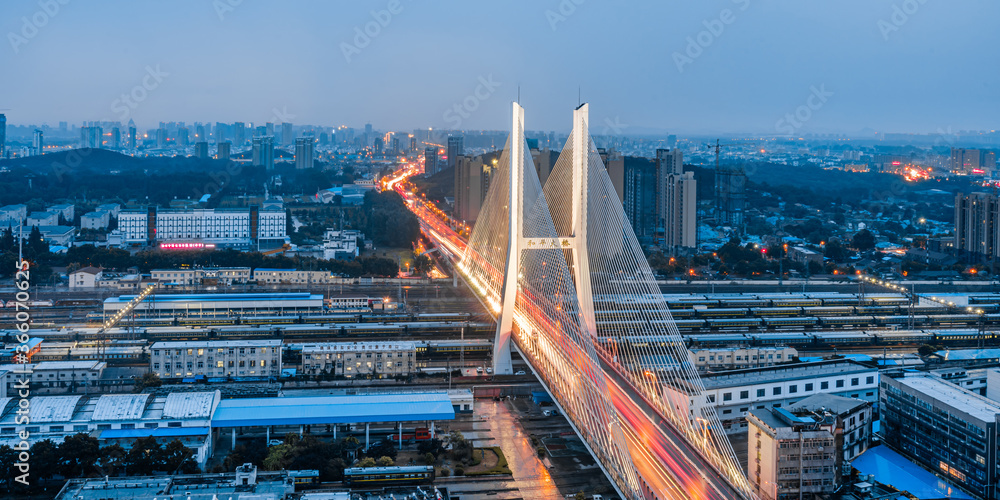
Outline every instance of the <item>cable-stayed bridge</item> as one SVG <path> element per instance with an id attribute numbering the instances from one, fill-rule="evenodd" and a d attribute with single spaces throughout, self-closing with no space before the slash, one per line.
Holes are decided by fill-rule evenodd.
<path id="1" fill-rule="evenodd" d="M 552 396 L 623 498 L 670 500 L 695 499 L 757 499 L 704 393 L 704 388 L 668 310 L 588 131 L 588 104 L 574 110 L 572 132 L 544 187 L 540 185 L 524 136 L 524 109 L 514 102 L 511 134 L 493 173 L 486 199 L 467 242 L 434 213 L 417 203 L 412 204 L 426 232 L 439 245 L 498 323 L 493 359 L 495 374 L 511 374 L 510 350 L 513 343 Z"/>

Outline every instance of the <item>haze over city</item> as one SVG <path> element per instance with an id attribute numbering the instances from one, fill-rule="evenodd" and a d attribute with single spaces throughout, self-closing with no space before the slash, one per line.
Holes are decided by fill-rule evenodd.
<path id="1" fill-rule="evenodd" d="M 747 0 L 704 2 L 637 2 L 563 1 L 494 3 L 446 1 L 429 6 L 402 0 L 386 18 L 388 3 L 303 1 L 291 3 L 184 0 L 163 4 L 117 0 L 92 3 L 68 2 L 45 25 L 24 29 L 40 8 L 35 2 L 5 2 L 0 9 L 9 47 L 0 58 L 7 75 L 32 74 L 31 78 L 6 78 L 0 100 L 10 123 L 20 125 L 117 119 L 112 103 L 140 83 L 150 66 L 169 76 L 129 113 L 141 129 L 172 121 L 274 121 L 274 110 L 284 110 L 297 123 L 334 126 L 372 123 L 383 129 L 441 128 L 502 129 L 509 102 L 518 98 L 530 109 L 526 126 L 533 130 L 569 130 L 563 111 L 582 100 L 594 103 L 594 122 L 626 124 L 630 133 L 786 133 L 776 122 L 805 103 L 813 87 L 826 89 L 831 98 L 793 133 L 840 133 L 854 136 L 882 132 L 938 133 L 945 130 L 991 130 L 1000 107 L 1000 72 L 981 51 L 1000 45 L 1000 33 L 992 26 L 1000 7 L 992 2 L 909 1 L 898 5 L 851 0 L 830 3 Z M 460 122 L 445 113 L 476 92 L 481 77 L 498 83 Z M 382 19 L 373 36 L 358 37 L 368 23 Z"/>

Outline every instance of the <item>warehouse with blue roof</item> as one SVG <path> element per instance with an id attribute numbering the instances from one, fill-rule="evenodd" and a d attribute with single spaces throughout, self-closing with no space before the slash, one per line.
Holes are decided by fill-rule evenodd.
<path id="1" fill-rule="evenodd" d="M 371 433 L 371 424 L 392 424 L 402 443 L 403 424 L 425 423 L 429 428 L 433 438 L 435 421 L 455 419 L 455 409 L 448 391 L 422 393 L 384 394 L 232 399 L 221 401 L 212 418 L 212 428 L 221 433 L 228 428 L 234 447 L 237 433 L 244 428 L 263 427 L 269 441 L 272 431 L 292 432 L 296 430 L 301 434 L 310 425 L 330 425 L 335 439 L 340 426 L 365 424 L 365 448 L 370 447 Z"/>

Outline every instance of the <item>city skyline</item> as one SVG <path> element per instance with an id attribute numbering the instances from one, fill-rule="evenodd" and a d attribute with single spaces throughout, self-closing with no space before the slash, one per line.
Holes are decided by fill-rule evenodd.
<path id="1" fill-rule="evenodd" d="M 502 11 L 475 4 L 422 10 L 402 1 L 341 5 L 302 2 L 294 6 L 221 0 L 211 3 L 183 2 L 169 9 L 129 4 L 109 2 L 83 8 L 59 4 L 50 14 L 34 3 L 6 6 L 7 64 L 12 74 L 30 72 L 34 78 L 9 81 L 2 102 L 11 125 L 134 119 L 143 130 L 163 121 L 289 122 L 328 125 L 374 123 L 380 130 L 408 130 L 416 128 L 498 129 L 510 101 L 519 100 L 532 112 L 525 118 L 528 130 L 569 130 L 564 111 L 582 100 L 594 104 L 594 133 L 630 134 L 681 133 L 747 133 L 789 135 L 817 133 L 872 134 L 876 132 L 946 133 L 961 130 L 994 130 L 988 116 L 997 111 L 996 72 L 980 62 L 978 49 L 997 41 L 991 30 L 970 30 L 1000 9 L 994 5 L 947 5 L 914 1 L 872 6 L 855 1 L 832 6 L 759 4 L 751 0 L 735 0 L 709 5 L 609 5 L 570 1 L 515 5 Z M 946 59 L 951 67 L 985 67 L 957 80 L 949 71 L 933 71 L 934 61 Z"/>

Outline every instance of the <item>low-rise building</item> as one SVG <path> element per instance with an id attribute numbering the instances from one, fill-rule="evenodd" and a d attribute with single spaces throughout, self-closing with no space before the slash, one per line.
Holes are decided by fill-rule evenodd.
<path id="1" fill-rule="evenodd" d="M 776 364 L 789 363 L 794 361 L 798 354 L 797 350 L 791 347 L 748 347 L 691 349 L 692 359 L 698 371 L 713 371 L 772 366 Z"/>
<path id="2" fill-rule="evenodd" d="M 107 365 L 105 361 L 47 361 L 34 364 L 18 364 L 0 365 L 0 371 L 4 372 L 2 384 L 8 396 L 17 393 L 18 381 L 26 378 L 30 379 L 32 390 L 37 391 L 54 392 L 73 391 L 97 386 Z"/>
<path id="3" fill-rule="evenodd" d="M 323 258 L 327 260 L 350 260 L 357 257 L 359 254 L 358 240 L 364 240 L 364 234 L 357 230 L 340 230 L 328 229 L 325 234 L 323 248 Z"/>
<path id="4" fill-rule="evenodd" d="M 762 500 L 788 500 L 802 498 L 817 498 L 817 495 L 833 493 L 838 487 L 840 476 L 835 447 L 835 423 L 832 418 L 810 414 L 798 415 L 783 408 L 752 409 L 747 418 L 749 425 L 749 464 L 747 475 L 754 490 Z"/>
<path id="5" fill-rule="evenodd" d="M 929 469 L 945 477 L 979 498 L 996 498 L 998 478 L 998 420 L 1000 416 L 1000 403 L 966 390 L 939 377 L 925 373 L 900 371 L 884 373 L 881 378 L 880 404 L 881 430 L 885 443 Z"/>
<path id="6" fill-rule="evenodd" d="M 29 227 L 36 226 L 59 226 L 59 212 L 53 211 L 44 211 L 42 212 L 32 212 L 27 218 L 25 225 Z"/>
<path id="7" fill-rule="evenodd" d="M 153 269 L 150 274 L 152 278 L 171 284 L 182 285 L 223 285 L 244 284 L 251 281 L 251 268 L 246 267 L 242 268 L 200 268 L 178 269 Z"/>
<path id="8" fill-rule="evenodd" d="M 71 223 L 75 220 L 75 205 L 71 204 L 57 204 L 59 205 L 54 205 L 47 208 L 47 211 L 56 212 L 63 217 L 62 218 Z"/>
<path id="9" fill-rule="evenodd" d="M 302 271 L 294 269 L 258 268 L 253 271 L 253 279 L 259 284 L 319 284 L 331 282 L 332 274 L 328 271 Z"/>
<path id="10" fill-rule="evenodd" d="M 29 238 L 33 227 L 37 227 L 41 235 L 42 239 L 50 245 L 67 246 L 71 246 L 75 238 L 76 231 L 74 227 L 53 225 L 48 225 L 44 226 L 28 226 L 21 228 L 24 240 Z M 19 235 L 18 230 L 15 226 L 14 231 L 15 238 Z"/>
<path id="11" fill-rule="evenodd" d="M 19 432 L 25 429 L 29 434 L 29 444 L 48 439 L 58 444 L 68 437 L 80 433 L 89 434 L 97 438 L 101 446 L 117 444 L 128 450 L 137 438 L 152 436 L 164 444 L 177 439 L 196 454 L 194 458 L 202 468 L 212 452 L 211 418 L 221 399 L 218 391 L 208 392 L 181 392 L 158 396 L 147 394 L 111 394 L 88 396 L 79 395 L 63 396 L 36 396 L 29 398 L 31 421 L 27 426 L 16 422 L 17 413 L 11 410 L 19 404 L 18 399 L 0 400 L 0 445 L 13 445 L 20 441 Z"/>
<path id="12" fill-rule="evenodd" d="M 89 212 L 81 216 L 81 229 L 93 229 L 95 230 L 108 229 L 111 218 L 110 213 L 105 211 L 96 211 L 92 212 Z"/>
<path id="13" fill-rule="evenodd" d="M 256 379 L 277 378 L 281 372 L 282 352 L 280 339 L 263 339 L 257 340 L 156 342 L 150 347 L 150 371 L 165 379 L 188 378 L 200 375 L 210 378 L 233 378 Z"/>
<path id="14" fill-rule="evenodd" d="M 93 288 L 98 287 L 103 277 L 103 269 L 89 266 L 77 270 L 69 274 L 69 289 L 84 288 Z"/>
<path id="15" fill-rule="evenodd" d="M 766 367 L 727 371 L 704 375 L 702 379 L 706 389 L 703 397 L 680 396 L 690 400 L 691 417 L 700 417 L 704 406 L 713 407 L 727 433 L 741 433 L 746 431 L 746 416 L 751 409 L 787 408 L 814 394 L 825 393 L 873 402 L 878 401 L 879 370 L 847 359 L 836 359 L 810 362 L 802 362 Z"/>
<path id="16" fill-rule="evenodd" d="M 301 293 L 242 293 L 178 294 L 158 293 L 154 300 L 143 301 L 134 310 L 136 315 L 140 317 L 210 316 L 297 314 L 321 314 L 324 308 L 323 296 L 319 294 Z M 103 306 L 104 313 L 109 316 L 126 307 L 135 295 L 124 295 L 105 299 Z M 164 283 L 157 280 L 151 280 L 156 283 Z"/>
<path id="17" fill-rule="evenodd" d="M 327 374 L 349 378 L 367 377 L 378 378 L 386 378 L 409 375 L 415 370 L 416 350 L 416 342 L 338 342 L 299 344 L 290 347 L 301 352 L 302 366 L 302 373 L 311 375 Z"/>
<path id="18" fill-rule="evenodd" d="M 797 414 L 808 414 L 833 417 L 835 425 L 835 446 L 840 450 L 839 463 L 841 476 L 849 476 L 851 472 L 850 462 L 862 454 L 869 448 L 873 434 L 872 430 L 873 416 L 872 402 L 857 399 L 849 398 L 822 393 L 807 397 L 793 406 L 792 411 Z"/>
<path id="19" fill-rule="evenodd" d="M 250 463 L 237 467 L 234 473 L 187 475 L 112 477 L 72 479 L 66 483 L 55 498 L 59 500 L 105 500 L 110 499 L 157 500 L 176 497 L 180 499 L 195 500 L 241 499 L 248 500 L 280 500 L 289 497 L 295 490 L 294 471 L 258 472 L 257 467 Z M 169 496 L 163 492 L 178 492 Z M 321 497 L 327 499 L 329 495 Z"/>
<path id="20" fill-rule="evenodd" d="M 117 217 L 121 209 L 121 205 L 117 203 L 106 203 L 108 204 L 103 204 L 96 207 L 94 211 L 104 211 L 109 213 L 113 218 Z"/>

